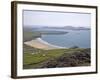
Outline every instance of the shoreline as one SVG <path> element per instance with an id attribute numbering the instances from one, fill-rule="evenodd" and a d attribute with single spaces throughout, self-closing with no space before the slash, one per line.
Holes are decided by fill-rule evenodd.
<path id="1" fill-rule="evenodd" d="M 32 47 L 45 50 L 58 49 L 66 48 L 67 47 L 62 47 L 54 45 L 51 44 L 45 41 L 40 38 L 36 38 L 36 39 L 29 41 L 23 43 L 25 44 Z"/>

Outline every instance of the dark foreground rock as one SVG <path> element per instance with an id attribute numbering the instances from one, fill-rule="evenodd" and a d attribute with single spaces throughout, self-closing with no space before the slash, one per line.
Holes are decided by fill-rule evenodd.
<path id="1" fill-rule="evenodd" d="M 66 52 L 61 56 L 57 58 L 50 59 L 40 64 L 41 65 L 37 68 L 49 68 L 62 67 L 70 67 L 83 66 L 90 66 L 91 60 L 90 53 L 90 49 L 85 49 L 81 50 L 77 51 L 78 50 L 70 52 Z"/>

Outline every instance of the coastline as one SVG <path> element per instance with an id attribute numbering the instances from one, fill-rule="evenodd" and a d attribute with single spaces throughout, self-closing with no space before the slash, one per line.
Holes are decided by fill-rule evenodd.
<path id="1" fill-rule="evenodd" d="M 62 47 L 54 45 L 53 45 L 45 41 L 40 38 L 36 38 L 36 39 L 29 41 L 23 43 L 25 44 L 32 47 L 45 50 L 57 49 L 61 49 L 66 47 Z"/>

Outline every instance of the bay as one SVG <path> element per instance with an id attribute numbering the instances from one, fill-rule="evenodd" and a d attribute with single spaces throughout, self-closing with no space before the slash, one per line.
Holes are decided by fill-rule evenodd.
<path id="1" fill-rule="evenodd" d="M 51 34 L 47 35 L 49 34 L 42 34 L 42 37 L 41 38 L 45 41 L 46 41 L 51 44 L 63 47 L 68 47 L 68 48 L 72 47 L 77 46 L 81 48 L 90 48 L 91 44 L 91 35 L 90 34 L 91 30 L 62 30 L 68 32 L 67 34 L 60 34 L 62 35 L 53 34 L 49 35 Z"/>

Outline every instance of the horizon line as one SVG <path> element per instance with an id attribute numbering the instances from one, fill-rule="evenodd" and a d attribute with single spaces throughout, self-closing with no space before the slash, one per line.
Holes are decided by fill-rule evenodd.
<path id="1" fill-rule="evenodd" d="M 29 26 L 30 27 L 34 26 L 43 27 L 59 27 L 57 28 L 62 27 L 79 27 L 90 28 L 90 26 L 74 26 L 70 25 L 60 26 L 53 26 L 41 25 L 22 25 L 25 27 Z"/>

